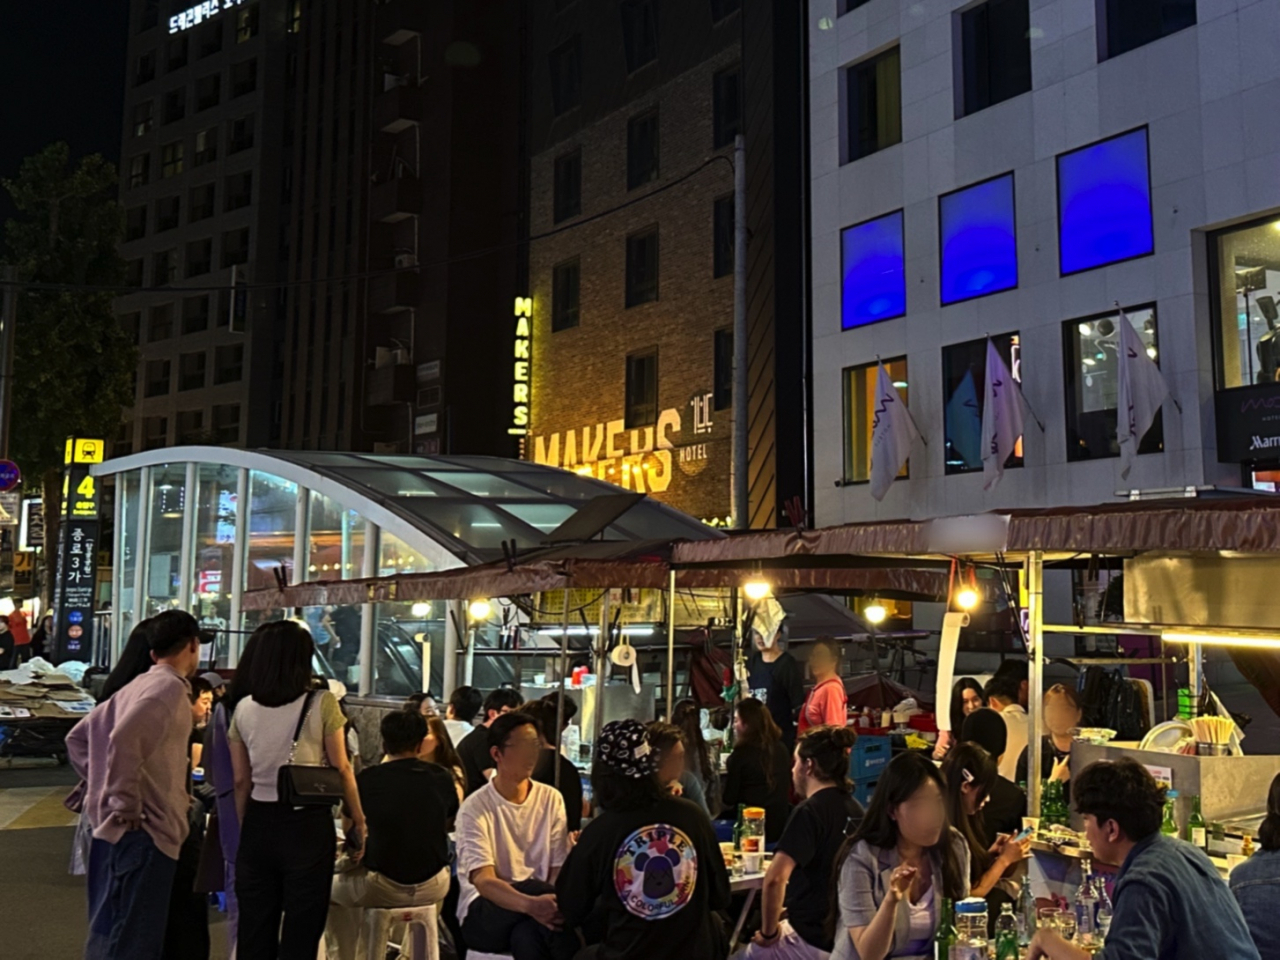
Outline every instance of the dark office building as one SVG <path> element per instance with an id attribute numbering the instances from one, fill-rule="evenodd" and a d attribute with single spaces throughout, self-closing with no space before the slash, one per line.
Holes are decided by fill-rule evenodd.
<path id="1" fill-rule="evenodd" d="M 806 266 L 804 5 L 764 0 L 626 0 L 602 4 L 584 0 L 532 0 L 529 32 L 530 286 L 532 305 L 531 429 L 525 456 L 646 492 L 708 522 L 724 522 L 730 513 L 734 267 L 734 136 L 744 133 L 747 148 L 750 526 L 769 527 L 785 521 L 782 504 L 794 496 L 808 502 L 805 431 Z"/>

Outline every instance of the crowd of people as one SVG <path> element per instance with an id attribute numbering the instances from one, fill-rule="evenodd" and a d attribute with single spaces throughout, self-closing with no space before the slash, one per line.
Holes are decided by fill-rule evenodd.
<path id="1" fill-rule="evenodd" d="M 249 638 L 230 684 L 215 673 L 198 676 L 201 631 L 189 614 L 169 610 L 135 627 L 94 711 L 68 735 L 69 758 L 82 778 L 82 813 L 90 838 L 87 878 L 90 921 L 87 957 L 191 959 L 209 955 L 207 891 L 225 893 L 229 932 L 240 960 L 314 958 L 322 939 L 336 960 L 367 956 L 365 910 L 435 905 L 457 948 L 527 960 L 642 960 L 676 950 L 691 960 L 724 960 L 733 893 L 713 819 L 735 820 L 742 807 L 762 807 L 770 860 L 745 956 L 750 960 L 872 960 L 930 956 L 945 900 L 984 897 L 992 917 L 1017 897 L 1028 843 L 1017 838 L 1026 796 L 1013 778 L 1026 766 L 1025 690 L 1014 665 L 981 688 L 967 678 L 957 681 L 955 728 L 936 761 L 918 752 L 901 752 L 885 767 L 865 812 L 854 797 L 848 771 L 857 734 L 845 721 L 838 644 L 814 646 L 814 688 L 793 697 L 787 668 L 771 662 L 796 729 L 791 743 L 773 704 L 754 697 L 738 700 L 723 778 L 695 702 L 683 700 L 666 720 L 608 722 L 595 742 L 587 798 L 578 768 L 558 748 L 577 705 L 560 692 L 526 703 L 516 690 L 454 689 L 444 707 L 426 694 L 382 715 L 376 761 L 361 766 L 340 689 L 313 675 L 314 640 L 305 625 L 291 619 L 263 624 Z M 1106 960 L 1197 957 L 1210 950 L 1242 960 L 1275 955 L 1275 915 L 1267 906 L 1280 881 L 1280 780 L 1273 787 L 1259 855 L 1225 884 L 1202 851 L 1159 833 L 1164 793 L 1144 768 L 1129 760 L 1093 764 L 1071 777 L 1068 728 L 1080 721 L 1075 692 L 1056 686 L 1046 693 L 1046 777 L 1072 778 L 1074 801 L 1097 859 L 1119 865 Z M 1080 947 L 1044 930 L 1031 941 L 1031 959 L 1082 960 Z"/>

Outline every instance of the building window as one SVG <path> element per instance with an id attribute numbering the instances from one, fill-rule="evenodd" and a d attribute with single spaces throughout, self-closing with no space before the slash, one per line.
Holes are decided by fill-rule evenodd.
<path id="1" fill-rule="evenodd" d="M 130 165 L 130 173 L 129 186 L 134 188 L 146 185 L 149 181 L 150 154 L 139 154 L 131 158 Z"/>
<path id="2" fill-rule="evenodd" d="M 144 261 L 142 257 L 126 260 L 125 267 L 125 285 L 132 287 L 142 287 L 144 278 Z"/>
<path id="3" fill-rule="evenodd" d="M 1148 154 L 1147 131 L 1145 127 L 1058 155 L 1057 160 L 1059 244 L 1060 272 L 1065 275 L 1151 254 L 1155 252 Z"/>
<path id="4" fill-rule="evenodd" d="M 1196 24 L 1196 0 L 1098 0 L 1098 29 L 1099 60 L 1115 57 Z"/>
<path id="5" fill-rule="evenodd" d="M 942 361 L 944 408 L 944 457 L 946 475 L 982 471 L 982 419 L 985 402 L 987 340 L 983 338 L 942 348 Z M 1020 338 L 1016 332 L 993 337 L 993 342 L 1016 383 L 1021 383 Z M 1019 467 L 1023 466 L 1022 443 L 1021 439 L 1006 462 L 1005 467 Z"/>
<path id="6" fill-rule="evenodd" d="M 1076 461 L 1119 456 L 1117 421 L 1119 312 L 1114 311 L 1064 323 L 1064 371 L 1067 453 L 1068 460 Z M 1159 363 L 1155 306 L 1150 304 L 1126 309 L 1125 313 L 1150 356 Z M 1163 449 L 1162 414 L 1158 412 L 1151 428 L 1139 445 L 1139 453 L 1154 453 Z"/>
<path id="7" fill-rule="evenodd" d="M 301 32 L 302 18 L 302 0 L 290 0 L 288 7 L 288 14 L 287 29 L 290 34 L 297 34 Z"/>
<path id="8" fill-rule="evenodd" d="M 138 57 L 135 68 L 135 87 L 154 80 L 156 74 L 156 51 L 150 51 Z"/>
<path id="9" fill-rule="evenodd" d="M 640 233 L 629 236 L 626 241 L 626 291 L 625 306 L 630 307 L 658 300 L 659 294 L 659 263 L 658 228 L 654 226 Z"/>
<path id="10" fill-rule="evenodd" d="M 733 345 L 733 332 L 731 328 L 714 331 L 713 384 L 713 406 L 716 411 L 728 409 L 732 406 L 734 352 Z"/>
<path id="11" fill-rule="evenodd" d="M 236 23 L 236 38 L 238 43 L 245 43 L 257 35 L 259 30 L 259 7 L 258 3 L 254 3 L 238 12 Z"/>
<path id="12" fill-rule="evenodd" d="M 256 59 L 250 59 L 233 65 L 231 69 L 231 83 L 232 97 L 239 97 L 251 93 L 256 89 L 257 69 Z"/>
<path id="13" fill-rule="evenodd" d="M 735 215 L 734 196 L 731 194 L 715 199 L 713 209 L 713 277 L 718 278 L 732 274 L 735 266 Z"/>
<path id="14" fill-rule="evenodd" d="M 553 269 L 552 321 L 552 332 L 577 327 L 579 323 L 579 298 L 580 264 L 578 258 L 556 265 Z"/>
<path id="15" fill-rule="evenodd" d="M 202 30 L 199 39 L 198 57 L 203 58 L 221 52 L 223 44 L 223 25 L 220 19 L 215 19 Z"/>
<path id="16" fill-rule="evenodd" d="M 1212 291 L 1212 308 L 1219 361 L 1218 387 L 1227 388 L 1280 381 L 1280 277 L 1280 218 L 1273 218 L 1215 233 L 1210 240 Z"/>
<path id="17" fill-rule="evenodd" d="M 906 291 L 904 249 L 903 212 L 899 211 L 843 229 L 841 236 L 841 329 L 847 329 L 904 316 L 906 312 Z"/>
<path id="18" fill-rule="evenodd" d="M 217 106 L 220 102 L 220 87 L 221 75 L 216 73 L 197 80 L 195 87 L 196 103 L 196 111 L 200 112 Z"/>
<path id="19" fill-rule="evenodd" d="M 218 128 L 215 126 L 198 131 L 195 136 L 195 151 L 193 161 L 193 166 L 197 167 L 217 160 L 218 144 Z"/>
<path id="20" fill-rule="evenodd" d="M 249 206 L 252 201 L 252 170 L 226 177 L 225 194 L 226 211 L 231 211 Z"/>
<path id="21" fill-rule="evenodd" d="M 628 122 L 627 185 L 628 191 L 644 184 L 658 179 L 659 151 L 658 114 L 656 109 L 632 118 Z"/>
<path id="22" fill-rule="evenodd" d="M 186 91 L 185 87 L 167 92 L 164 96 L 162 108 L 162 124 L 169 124 L 182 120 L 185 115 Z"/>
<path id="23" fill-rule="evenodd" d="M 656 425 L 658 416 L 658 356 L 657 347 L 640 353 L 628 355 L 626 359 L 625 408 L 625 428 L 630 429 Z"/>
<path id="24" fill-rule="evenodd" d="M 576 35 L 551 52 L 548 59 L 550 72 L 553 110 L 556 117 L 581 104 L 581 37 Z"/>
<path id="25" fill-rule="evenodd" d="M 155 342 L 167 339 L 173 336 L 173 304 L 168 303 L 150 306 L 148 316 L 147 342 Z"/>
<path id="26" fill-rule="evenodd" d="M 875 396 L 878 371 L 876 361 L 843 370 L 844 419 L 844 472 L 843 479 L 845 483 L 862 483 L 870 480 L 872 434 L 877 406 Z M 901 394 L 904 403 L 909 403 L 906 357 L 884 360 L 887 373 Z M 900 469 L 898 477 L 908 477 L 909 462 Z"/>
<path id="27" fill-rule="evenodd" d="M 145 100 L 135 105 L 133 111 L 133 136 L 140 136 L 145 134 L 153 128 L 154 114 L 154 100 Z"/>
<path id="28" fill-rule="evenodd" d="M 190 278 L 210 273 L 212 269 L 213 246 L 212 239 L 207 238 L 187 242 L 186 250 L 185 277 Z"/>
<path id="29" fill-rule="evenodd" d="M 1014 175 L 1010 173 L 944 195 L 939 198 L 939 233 L 941 264 L 941 304 L 946 305 L 1018 287 L 1018 271 L 1014 198 Z"/>
<path id="30" fill-rule="evenodd" d="M 869 0 L 840 0 L 838 8 L 838 15 L 842 15 L 860 7 L 871 1 Z"/>
<path id="31" fill-rule="evenodd" d="M 179 196 L 172 196 L 159 199 L 156 204 L 157 218 L 156 230 L 160 232 L 178 228 L 180 222 L 180 213 L 181 205 Z"/>
<path id="32" fill-rule="evenodd" d="M 126 213 L 125 241 L 131 241 L 140 239 L 146 236 L 147 209 L 145 205 L 129 209 Z"/>
<path id="33" fill-rule="evenodd" d="M 961 39 L 960 66 L 963 82 L 958 90 L 957 117 L 971 114 L 1029 91 L 1032 85 L 1030 36 L 1029 0 L 987 0 L 987 2 L 958 14 Z"/>
<path id="34" fill-rule="evenodd" d="M 901 142 L 901 100 L 899 48 L 895 48 L 851 66 L 847 70 L 846 106 L 848 126 L 847 160 L 854 161 Z"/>
<path id="35" fill-rule="evenodd" d="M 170 360 L 148 360 L 145 367 L 144 396 L 149 398 L 168 394 L 170 390 Z"/>
<path id="36" fill-rule="evenodd" d="M 658 40 L 657 17 L 655 6 L 652 0 L 622 0 L 620 7 L 624 44 L 628 73 L 632 73 L 656 59 L 658 52 Z"/>
<path id="37" fill-rule="evenodd" d="M 120 318 L 121 324 L 130 342 L 136 345 L 141 344 L 141 312 L 134 311 L 126 314 L 122 314 Z"/>
<path id="38" fill-rule="evenodd" d="M 171 248 L 153 253 L 153 274 L 152 279 L 153 285 L 160 286 L 169 284 L 177 279 L 177 259 L 176 250 Z"/>
<path id="39" fill-rule="evenodd" d="M 179 374 L 178 391 L 185 391 L 203 389 L 206 384 L 207 353 L 203 351 L 181 354 L 179 358 Z"/>
<path id="40" fill-rule="evenodd" d="M 556 223 L 581 214 L 581 149 L 575 150 L 556 158 L 554 166 L 554 185 L 553 219 Z"/>
<path id="41" fill-rule="evenodd" d="M 167 73 L 186 67 L 188 60 L 188 37 L 184 34 L 169 39 L 167 46 Z"/>
<path id="42" fill-rule="evenodd" d="M 138 28 L 140 32 L 153 28 L 158 25 L 159 15 L 159 0 L 144 0 L 142 7 L 140 20 Z"/>
<path id="43" fill-rule="evenodd" d="M 214 441 L 220 444 L 234 444 L 240 441 L 240 406 L 236 404 L 214 405 L 212 409 Z"/>
<path id="44" fill-rule="evenodd" d="M 735 138 L 741 131 L 741 103 L 740 88 L 741 76 L 739 67 L 735 66 L 715 73 L 713 80 L 713 146 L 718 149 L 734 143 Z"/>
<path id="45" fill-rule="evenodd" d="M 249 258 L 249 228 L 245 227 L 237 230 L 226 231 L 223 235 L 222 246 L 222 267 L 228 267 L 247 263 Z"/>
<path id="46" fill-rule="evenodd" d="M 177 443 L 181 445 L 198 444 L 204 439 L 203 420 L 203 410 L 198 410 L 178 412 L 176 424 L 177 438 Z"/>
<path id="47" fill-rule="evenodd" d="M 216 352 L 214 380 L 215 385 L 237 382 L 242 380 L 244 348 L 242 343 L 217 347 Z"/>
<path id="48" fill-rule="evenodd" d="M 184 143 L 179 140 L 167 144 L 162 147 L 162 178 L 169 178 L 183 173 Z"/>
<path id="49" fill-rule="evenodd" d="M 740 9 L 741 0 L 711 0 L 711 15 L 713 23 L 718 23 Z"/>
<path id="50" fill-rule="evenodd" d="M 208 295 L 185 298 L 183 302 L 183 314 L 182 331 L 184 335 L 203 332 L 208 328 L 210 307 L 209 308 L 210 299 Z"/>
<path id="51" fill-rule="evenodd" d="M 144 449 L 149 450 L 160 448 L 167 445 L 168 425 L 166 417 L 153 416 L 144 418 Z"/>
<path id="52" fill-rule="evenodd" d="M 229 153 L 234 154 L 253 147 L 254 141 L 254 117 L 252 115 L 236 119 L 230 123 Z"/>
<path id="53" fill-rule="evenodd" d="M 193 187 L 190 192 L 189 209 L 189 222 L 193 223 L 209 218 L 214 214 L 215 202 L 215 186 L 212 182 Z"/>

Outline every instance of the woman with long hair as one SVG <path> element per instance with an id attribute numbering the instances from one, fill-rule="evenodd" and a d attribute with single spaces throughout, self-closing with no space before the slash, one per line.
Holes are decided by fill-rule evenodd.
<path id="1" fill-rule="evenodd" d="M 840 676 L 841 652 L 839 641 L 829 636 L 821 636 L 813 643 L 808 660 L 809 671 L 814 683 L 800 711 L 797 728 L 800 733 L 812 726 L 824 725 L 847 726 L 847 697 L 843 681 Z"/>
<path id="2" fill-rule="evenodd" d="M 820 726 L 801 733 L 794 752 L 792 783 L 796 793 L 803 798 L 788 820 L 764 880 L 761 898 L 761 926 L 748 949 L 747 960 L 774 958 L 790 960 L 826 960 L 834 944 L 825 924 L 832 882 L 832 866 L 835 852 L 862 820 L 863 808 L 852 796 L 852 783 L 848 780 L 849 755 L 856 741 L 856 733 L 849 727 Z"/>
<path id="3" fill-rule="evenodd" d="M 419 759 L 442 766 L 451 773 L 459 796 L 459 804 L 465 797 L 466 778 L 461 760 L 456 751 L 443 720 L 437 714 L 423 715 L 427 725 L 427 735 L 423 742 L 419 755 Z"/>
<path id="4" fill-rule="evenodd" d="M 835 860 L 836 890 L 831 917 L 834 948 L 832 960 L 875 960 L 929 956 L 940 913 L 940 898 L 962 899 L 969 894 L 969 848 L 963 837 L 949 826 L 946 813 L 946 784 L 933 762 L 918 753 L 903 753 L 895 757 L 884 770 L 862 822 L 852 837 L 844 842 Z"/>
<path id="5" fill-rule="evenodd" d="M 720 776 L 715 760 L 702 732 L 701 721 L 701 708 L 693 699 L 684 699 L 675 703 L 670 721 L 682 731 L 685 751 L 686 767 L 699 782 L 708 810 L 717 813 L 722 809 Z"/>
<path id="6" fill-rule="evenodd" d="M 107 676 L 98 699 L 99 703 L 106 702 L 131 681 L 149 670 L 154 664 L 149 641 L 150 635 L 151 617 L 141 621 L 132 629 L 124 647 L 115 665 Z"/>
<path id="7" fill-rule="evenodd" d="M 635 719 L 606 723 L 595 748 L 591 782 L 602 811 L 588 823 L 560 870 L 555 896 L 568 931 L 603 913 L 601 941 L 596 955 L 618 960 L 645 960 L 677 953 L 692 960 L 727 956 L 727 944 L 716 912 L 729 908 L 731 894 L 729 879 L 712 825 L 704 813 L 689 801 L 670 795 L 657 781 L 658 752 L 651 745 L 645 725 Z"/>
<path id="8" fill-rule="evenodd" d="M 1249 859 L 1232 870 L 1229 881 L 1230 887 L 1243 913 L 1251 935 L 1263 960 L 1280 960 L 1280 912 L 1275 908 L 1280 901 L 1280 774 L 1271 780 L 1266 807 L 1267 813 L 1258 830 L 1259 847 Z"/>
<path id="9" fill-rule="evenodd" d="M 765 827 L 766 842 L 773 843 L 779 838 L 790 814 L 791 758 L 781 739 L 781 732 L 768 710 L 759 700 L 749 698 L 739 702 L 735 714 L 735 746 L 728 759 L 723 798 L 727 818 L 734 819 L 740 806 L 764 808 L 766 814 Z"/>
<path id="10" fill-rule="evenodd" d="M 956 680 L 952 687 L 949 715 L 951 724 L 949 730 L 940 732 L 933 755 L 935 760 L 942 760 L 960 738 L 965 718 L 974 712 L 986 706 L 986 700 L 982 685 L 975 678 L 966 676 Z"/>
<path id="11" fill-rule="evenodd" d="M 315 689 L 312 673 L 314 642 L 306 627 L 291 619 L 264 623 L 253 632 L 256 649 L 247 671 L 242 665 L 235 678 L 246 694 L 236 707 L 229 730 L 237 812 L 241 823 L 241 842 L 236 861 L 236 892 L 241 906 L 237 956 L 242 960 L 315 957 L 325 929 L 336 848 L 332 807 L 325 805 L 294 806 L 283 802 L 278 790 L 280 768 L 291 764 L 334 767 L 342 776 L 344 800 L 354 827 L 349 842 L 362 845 L 367 827 L 345 741 L 345 719 L 332 692 Z"/>
<path id="12" fill-rule="evenodd" d="M 1028 854 L 1031 840 L 1016 842 L 1007 835 L 988 840 L 981 811 L 998 777 L 998 768 L 993 758 L 979 745 L 966 742 L 957 745 L 942 765 L 941 771 L 947 785 L 947 812 L 950 823 L 965 839 L 970 853 L 970 896 L 987 898 L 989 906 L 989 918 L 993 923 L 1003 903 L 1015 901 L 1014 890 L 1001 884 L 1007 873 Z"/>
<path id="13" fill-rule="evenodd" d="M 650 745 L 658 753 L 658 764 L 657 777 L 660 784 L 673 796 L 681 796 L 695 803 L 710 816 L 700 782 L 687 768 L 686 751 L 683 731 L 674 724 L 657 721 L 647 726 Z"/>

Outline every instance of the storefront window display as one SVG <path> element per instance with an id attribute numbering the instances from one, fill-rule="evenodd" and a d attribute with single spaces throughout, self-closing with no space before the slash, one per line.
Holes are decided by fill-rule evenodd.
<path id="1" fill-rule="evenodd" d="M 1215 317 L 1220 369 L 1220 386 L 1227 388 L 1280 381 L 1280 216 L 1274 218 L 1221 232 L 1212 237 L 1210 246 L 1214 256 L 1216 286 Z"/>

